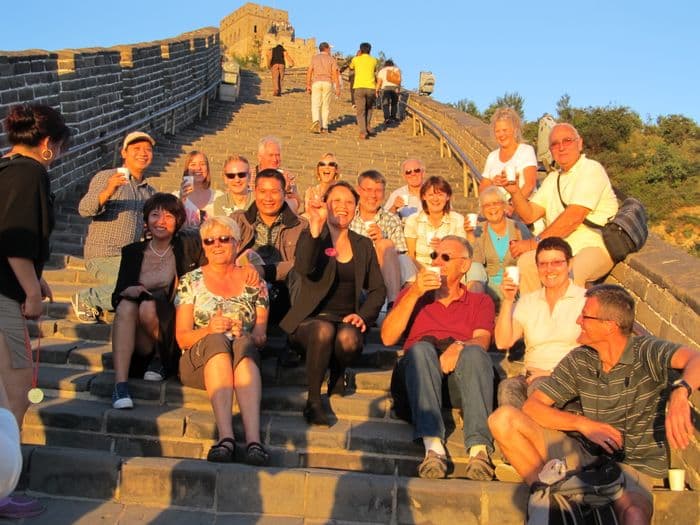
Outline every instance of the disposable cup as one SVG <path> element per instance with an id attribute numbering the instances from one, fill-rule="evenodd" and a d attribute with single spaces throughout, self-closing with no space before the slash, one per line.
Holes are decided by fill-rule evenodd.
<path id="1" fill-rule="evenodd" d="M 440 276 L 441 272 L 441 268 L 437 266 L 426 266 L 426 269 Z"/>
<path id="2" fill-rule="evenodd" d="M 117 171 L 123 175 L 124 180 L 128 182 L 130 178 L 130 172 L 128 168 L 124 167 L 121 167 L 117 168 Z"/>
<path id="3" fill-rule="evenodd" d="M 516 266 L 507 266 L 505 269 L 505 273 L 515 284 L 519 284 L 519 268 Z"/>
<path id="4" fill-rule="evenodd" d="M 668 473 L 669 483 L 670 490 L 675 491 L 683 491 L 685 488 L 685 473 L 684 469 L 669 469 Z"/>
<path id="5" fill-rule="evenodd" d="M 469 227 L 474 228 L 476 228 L 478 219 L 478 214 L 476 213 L 468 213 L 466 216 L 468 223 Z"/>
<path id="6" fill-rule="evenodd" d="M 508 165 L 505 167 L 505 171 L 506 177 L 508 182 L 516 182 L 516 170 L 514 166 Z"/>

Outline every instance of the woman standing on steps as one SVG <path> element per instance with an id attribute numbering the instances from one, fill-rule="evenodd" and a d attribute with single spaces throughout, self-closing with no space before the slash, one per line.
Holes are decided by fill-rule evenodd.
<path id="1" fill-rule="evenodd" d="M 49 106 L 33 104 L 12 106 L 5 120 L 5 130 L 12 149 L 0 161 L 3 198 L 0 202 L 0 375 L 7 391 L 9 407 L 20 427 L 29 404 L 28 395 L 34 379 L 32 353 L 25 319 L 36 319 L 42 314 L 42 298 L 52 296 L 50 288 L 41 276 L 44 265 L 50 254 L 49 237 L 54 225 L 53 202 L 47 170 L 67 147 L 70 133 L 61 114 Z M 36 515 L 44 510 L 37 500 L 14 495 L 0 499 L 0 518 L 18 518 Z"/>
<path id="2" fill-rule="evenodd" d="M 128 409 L 134 407 L 127 385 L 128 377 L 141 377 L 148 381 L 161 381 L 177 371 L 179 353 L 174 341 L 174 309 L 173 302 L 178 279 L 186 273 L 200 266 L 204 259 L 199 235 L 195 229 L 180 231 L 185 221 L 184 207 L 176 196 L 164 193 L 156 193 L 144 203 L 143 213 L 147 240 L 130 244 L 122 248 L 120 266 L 112 301 L 116 313 L 113 324 L 112 337 L 112 346 L 115 376 L 115 385 L 112 397 L 113 409 Z"/>
<path id="3" fill-rule="evenodd" d="M 265 465 L 270 457 L 260 442 L 260 414 L 261 392 L 260 358 L 258 349 L 265 345 L 269 302 L 266 283 L 259 280 L 257 272 L 252 265 L 236 266 L 235 259 L 240 238 L 240 228 L 232 218 L 215 216 L 202 223 L 200 231 L 207 264 L 185 275 L 179 284 L 176 300 L 176 339 L 183 350 L 179 365 L 180 379 L 185 386 L 206 390 L 212 406 L 220 441 L 210 448 L 207 459 L 213 462 L 232 462 L 236 456 L 232 422 L 232 399 L 235 392 L 243 423 L 247 445 L 245 459 L 248 464 Z"/>
<path id="4" fill-rule="evenodd" d="M 304 216 L 309 217 L 307 212 L 313 200 L 316 204 L 321 203 L 324 195 L 327 190 L 340 176 L 339 168 L 337 160 L 333 153 L 326 153 L 320 158 L 316 168 L 316 177 L 319 183 L 306 189 L 304 196 Z"/>
<path id="5" fill-rule="evenodd" d="M 214 201 L 221 193 L 211 188 L 211 178 L 208 159 L 204 153 L 195 150 L 189 153 L 185 160 L 183 175 L 180 191 L 180 196 L 185 207 L 186 217 L 186 225 L 197 227 L 209 216 L 214 215 Z"/>
<path id="6" fill-rule="evenodd" d="M 371 240 L 350 230 L 349 226 L 354 216 L 359 197 L 350 184 L 341 180 L 332 185 L 326 192 L 322 202 L 311 202 L 309 209 L 309 228 L 301 233 L 295 250 L 294 277 L 299 280 L 289 288 L 300 292 L 292 292 L 291 309 L 280 323 L 280 327 L 290 335 L 290 343 L 306 355 L 308 398 L 303 414 L 308 423 L 319 425 L 329 425 L 328 416 L 321 405 L 320 390 L 326 371 L 330 368 L 328 395 L 345 395 L 344 370 L 362 350 L 364 332 L 376 319 L 385 300 L 386 290 L 381 272 Z"/>

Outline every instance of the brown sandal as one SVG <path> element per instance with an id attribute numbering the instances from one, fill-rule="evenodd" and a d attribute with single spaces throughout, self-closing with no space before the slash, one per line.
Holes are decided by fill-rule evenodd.
<path id="1" fill-rule="evenodd" d="M 211 447 L 207 456 L 207 462 L 228 463 L 234 462 L 236 446 L 235 441 L 231 438 L 223 438 L 216 444 Z M 230 447 L 225 444 L 230 444 Z"/>

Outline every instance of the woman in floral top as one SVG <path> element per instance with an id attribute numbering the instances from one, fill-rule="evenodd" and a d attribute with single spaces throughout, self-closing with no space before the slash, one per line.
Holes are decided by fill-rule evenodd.
<path id="1" fill-rule="evenodd" d="M 241 233 L 236 223 L 228 217 L 212 217 L 203 223 L 200 230 L 204 251 L 209 263 L 185 275 L 180 282 L 176 299 L 176 338 L 183 351 L 179 367 L 180 379 L 185 386 L 206 389 L 212 404 L 220 441 L 210 449 L 207 460 L 217 462 L 232 462 L 235 456 L 235 444 L 232 425 L 232 397 L 235 390 L 243 421 L 247 445 L 245 459 L 248 464 L 261 465 L 266 464 L 270 457 L 260 443 L 260 415 L 261 383 L 258 347 L 264 346 L 269 302 L 265 283 L 260 281 L 252 266 L 241 267 L 235 266 L 235 256 Z"/>

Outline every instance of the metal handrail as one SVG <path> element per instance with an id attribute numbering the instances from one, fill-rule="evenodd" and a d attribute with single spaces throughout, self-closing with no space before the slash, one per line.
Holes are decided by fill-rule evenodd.
<path id="1" fill-rule="evenodd" d="M 472 184 L 474 195 L 478 197 L 478 190 L 479 184 L 483 178 L 481 173 L 468 156 L 456 142 L 432 119 L 410 104 L 410 96 L 407 100 L 400 100 L 400 104 L 404 105 L 406 111 L 419 118 L 421 127 L 421 133 L 424 125 L 440 140 L 441 157 L 443 154 L 443 146 L 446 145 L 449 156 L 455 153 L 463 168 L 463 174 L 464 196 L 468 196 L 468 190 L 470 179 Z M 418 96 L 416 92 L 411 91 L 410 95 Z M 414 119 L 414 134 L 416 133 Z"/>
<path id="2" fill-rule="evenodd" d="M 123 137 L 127 130 L 137 127 L 163 116 L 168 113 L 172 113 L 181 107 L 192 102 L 201 97 L 209 96 L 210 92 L 217 88 L 221 81 L 220 79 L 211 83 L 210 85 L 185 99 L 181 100 L 161 109 L 156 112 L 122 127 L 103 136 L 76 147 L 71 147 L 67 153 L 69 155 L 75 155 L 89 149 L 93 148 L 118 137 Z M 174 129 L 174 117 L 173 119 L 173 131 Z M 167 133 L 167 122 L 165 131 Z M 202 110 L 200 107 L 200 117 Z"/>

